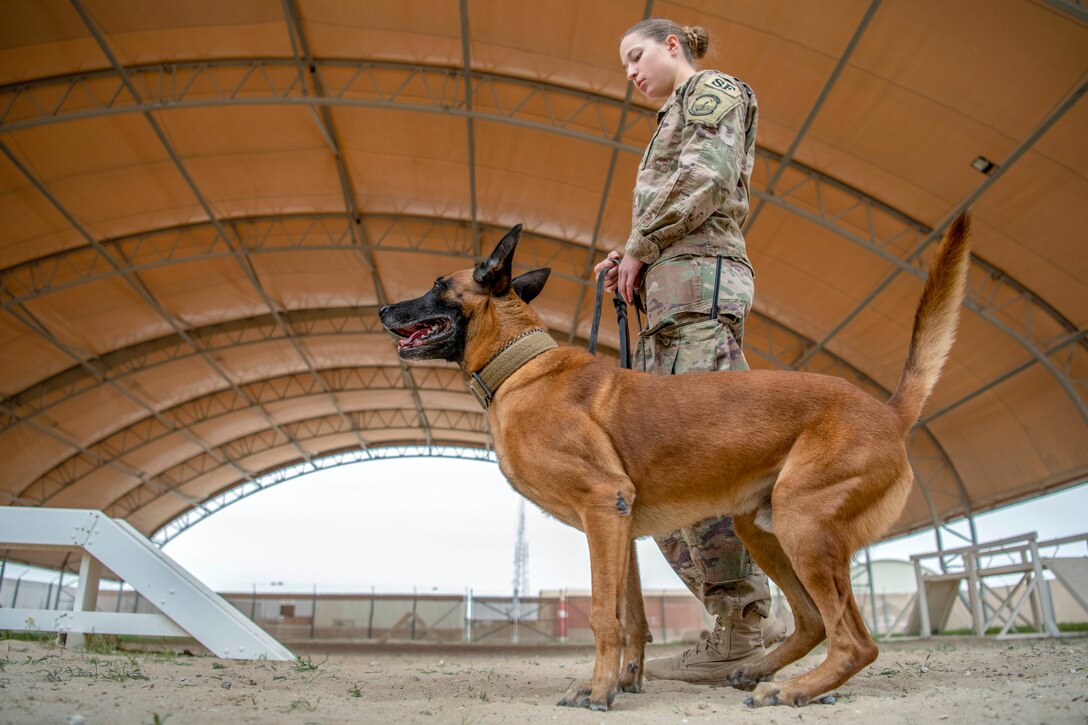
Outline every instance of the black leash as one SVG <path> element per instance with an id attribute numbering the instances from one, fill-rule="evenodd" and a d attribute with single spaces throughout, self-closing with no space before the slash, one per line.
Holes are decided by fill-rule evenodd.
<path id="1" fill-rule="evenodd" d="M 629 348 L 630 343 L 628 322 L 627 315 L 627 305 L 617 290 L 614 295 L 613 302 L 616 312 L 617 320 L 619 331 L 619 342 L 620 366 L 624 368 L 631 368 Z"/>
<path id="2" fill-rule="evenodd" d="M 588 344 L 588 351 L 591 355 L 596 353 L 596 342 L 599 329 L 599 324 L 602 305 L 605 277 L 607 269 L 600 271 L 597 280 L 595 305 L 594 309 L 592 326 Z"/>
<path id="3" fill-rule="evenodd" d="M 626 303 L 618 291 L 614 293 L 613 302 L 616 312 L 619 330 L 620 366 L 624 368 L 631 368 L 629 347 L 630 342 Z M 597 279 L 596 294 L 592 325 L 588 345 L 589 354 L 596 354 L 596 344 L 603 301 L 605 276 L 608 270 L 606 269 L 600 272 Z M 636 315 L 641 330 L 641 318 L 636 305 Z"/>

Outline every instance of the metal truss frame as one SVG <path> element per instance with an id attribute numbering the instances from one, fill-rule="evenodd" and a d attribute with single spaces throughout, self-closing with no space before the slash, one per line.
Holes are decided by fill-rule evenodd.
<path id="1" fill-rule="evenodd" d="M 114 71 L 98 71 L 0 87 L 0 133 L 75 119 L 114 114 L 226 105 L 301 105 L 319 109 L 363 107 L 458 115 L 470 119 L 517 125 L 611 147 L 618 152 L 639 154 L 655 123 L 654 111 L 600 95 L 538 82 L 474 71 L 467 82 L 461 69 L 397 63 L 311 59 L 311 76 L 324 79 L 322 94 L 309 94 L 294 61 L 258 59 L 134 66 L 124 69 L 139 94 L 134 99 Z M 889 262 L 895 271 L 925 277 L 922 251 L 935 236 L 934 230 L 861 192 L 788 158 L 757 147 L 756 180 L 782 182 L 772 193 L 753 189 L 760 204 L 770 203 L 849 240 Z M 972 257 L 972 297 L 967 306 L 1018 342 L 1030 354 L 1030 365 L 1043 364 L 1088 421 L 1088 382 L 1079 373 L 1088 365 L 1088 330 L 1080 330 L 1038 295 L 983 259 Z M 597 253 L 598 228 L 576 267 L 590 268 Z M 1079 98 L 1080 89 L 1047 119 L 1051 125 Z M 801 355 L 793 367 L 802 370 L 806 357 L 828 341 L 823 340 Z M 1017 365 L 1001 381 L 1025 369 Z M 472 93 L 472 108 L 465 95 Z"/>
<path id="2" fill-rule="evenodd" d="M 106 462 L 119 462 L 146 446 L 179 435 L 178 431 L 274 403 L 303 400 L 332 390 L 337 393 L 364 391 L 409 391 L 397 367 L 356 367 L 322 370 L 320 383 L 307 373 L 296 373 L 238 384 L 245 396 L 239 395 L 230 387 L 185 402 L 163 411 L 159 416 L 147 417 L 128 424 L 50 469 L 20 492 L 19 499 L 31 505 L 49 505 L 54 496 L 70 487 L 77 485 Z M 452 368 L 417 369 L 420 390 L 446 392 L 463 392 L 463 382 L 459 373 Z M 447 418 L 445 429 L 478 431 L 481 424 L 471 419 L 466 428 L 454 424 L 452 411 L 435 411 Z M 166 472 L 159 474 L 168 486 L 179 486 L 176 478 Z M 348 410 L 341 407 L 338 413 L 357 416 L 373 409 Z M 370 420 L 357 430 L 374 430 Z"/>
<path id="3" fill-rule="evenodd" d="M 1044 0 L 1056 9 L 1067 14 L 1083 23 L 1088 24 L 1088 4 L 1083 0 Z"/>
<path id="4" fill-rule="evenodd" d="M 980 267 L 993 283 L 982 282 L 987 294 L 980 295 L 970 280 L 965 305 L 1023 346 L 1033 358 L 1047 369 L 1066 393 L 1083 419 L 1088 423 L 1088 380 L 1070 375 L 1073 370 L 1088 370 L 1088 345 L 1072 346 L 1066 361 L 1057 362 L 1051 358 L 1075 342 L 1084 341 L 1085 333 L 1037 296 L 993 266 L 972 256 L 971 275 L 976 278 Z M 956 216 L 976 201 L 1088 92 L 1088 81 L 1084 81 L 1063 99 L 992 173 L 932 229 L 914 221 L 916 239 L 910 240 L 907 248 L 896 253 L 890 245 L 882 248 L 857 236 L 836 229 L 843 236 L 873 251 L 893 265 L 892 271 L 842 320 L 796 362 L 800 367 L 810 355 L 824 347 L 904 271 L 924 280 L 924 254 Z M 811 212 L 792 208 L 793 212 L 827 227 L 823 220 Z M 851 214 L 865 198 L 848 205 L 836 218 Z M 774 202 L 777 196 L 756 190 L 759 199 Z M 824 197 L 816 193 L 821 218 L 824 217 Z M 891 239 L 901 241 L 909 226 Z M 1078 362 L 1071 359 L 1078 349 L 1083 357 Z M 872 219 L 870 215 L 866 220 L 872 238 Z M 805 179 L 787 192 L 806 185 Z M 1006 374 L 998 377 L 1002 382 L 1012 375 Z"/>
<path id="5" fill-rule="evenodd" d="M 982 258 L 972 254 L 965 306 L 1020 344 L 1030 356 L 1027 362 L 1018 365 L 938 412 L 943 414 L 989 390 L 1035 364 L 1042 364 L 1050 372 L 1084 418 L 1088 421 L 1088 333 L 1088 328 L 1079 328 L 1038 295 Z M 926 257 L 911 252 L 925 247 L 935 237 L 934 230 L 878 201 L 821 174 L 793 163 L 794 168 L 783 177 L 791 181 L 789 186 L 770 195 L 756 187 L 752 194 L 762 201 L 785 209 L 860 246 L 893 266 L 893 274 L 903 272 L 922 280 L 926 277 Z M 863 308 L 864 303 L 822 340 L 806 347 L 795 359 L 788 361 L 789 369 L 805 369 L 809 360 Z M 770 151 L 757 155 L 757 173 L 761 176 L 771 175 L 780 161 Z M 931 413 L 929 421 L 939 416 Z"/>
<path id="6" fill-rule="evenodd" d="M 226 468 L 213 454 L 222 450 L 244 459 L 249 456 L 290 449 L 292 438 L 305 443 L 340 434 L 353 434 L 358 431 L 399 429 L 416 431 L 420 429 L 413 408 L 350 411 L 343 418 L 338 414 L 319 416 L 282 425 L 283 433 L 269 429 L 247 434 L 218 446 L 209 453 L 201 452 L 173 466 L 152 480 L 132 489 L 101 510 L 113 517 L 126 518 L 174 491 Z M 475 433 L 485 437 L 487 431 L 483 413 L 431 408 L 434 419 L 432 424 L 438 436 L 431 445 L 462 445 L 454 437 L 444 441 L 440 435 L 447 430 L 463 434 L 468 426 L 475 426 Z M 289 463 L 274 466 L 294 465 L 299 458 L 291 454 Z M 260 471 L 254 477 L 266 474 L 271 471 Z M 366 450 L 353 447 L 347 450 Z M 411 441 L 407 435 L 404 444 Z M 312 455 L 302 462 L 311 460 Z"/>
<path id="7" fill-rule="evenodd" d="M 208 221 L 138 233 L 67 250 L 0 270 L 0 312 L 42 296 L 91 282 L 187 261 L 303 251 L 346 251 L 353 247 L 352 226 L 365 226 L 371 251 L 445 255 L 475 263 L 470 224 L 461 220 L 396 214 L 361 214 L 357 221 L 342 213 L 254 216 L 225 220 L 221 223 L 238 241 L 233 247 L 227 243 L 222 232 Z M 551 266 L 558 260 L 576 270 L 586 249 L 575 242 L 524 230 L 521 238 L 532 242 L 520 247 L 517 267 Z M 482 232 L 501 236 L 508 228 L 480 222 Z M 583 284 L 583 278 L 554 272 L 555 277 Z M 392 240 L 407 240 L 407 244 L 397 244 Z M 112 263 L 114 259 L 123 260 L 123 264 Z"/>
<path id="8" fill-rule="evenodd" d="M 150 126 L 209 220 L 232 247 L 236 240 L 232 240 L 213 209 L 196 184 L 153 113 L 145 109 L 142 114 Z M 80 0 L 71 0 L 72 5 L 112 67 L 119 80 L 133 99 L 140 103 L 141 96 L 128 71 L 117 58 L 103 33 Z M 124 278 L 152 308 L 179 333 L 184 334 L 184 325 L 167 311 L 139 278 L 127 273 Z M 274 315 L 278 314 L 277 307 L 265 291 L 248 259 L 238 256 L 238 263 L 258 294 Z M 74 217 L 44 185 L 24 166 L 20 164 L 21 170 L 65 217 L 75 222 Z M 231 380 L 213 359 L 207 358 L 206 362 L 230 385 Z M 93 247 L 98 242 L 80 225 L 75 225 Z M 295 446 L 301 456 L 308 457 L 308 452 L 296 442 Z M 297 351 L 305 364 L 310 364 L 300 347 Z M 266 420 L 272 428 L 276 428 L 276 422 L 266 415 Z M 47 333 L 46 338 L 55 344 L 57 339 Z"/>
<path id="9" fill-rule="evenodd" d="M 355 189 L 350 173 L 344 161 L 336 123 L 328 106 L 319 106 L 315 119 L 333 154 L 345 207 L 354 223 L 349 226 L 353 243 L 352 248 L 370 271 L 378 303 L 383 305 L 388 303 L 380 275 L 364 228 L 360 222 L 360 211 L 357 206 Z M 314 61 L 295 0 L 281 0 L 288 32 L 291 42 L 299 86 L 304 96 L 322 98 L 326 97 L 326 89 L 321 75 L 312 71 L 307 75 L 307 69 L 314 69 Z M 431 441 L 431 428 L 414 383 L 410 370 L 404 361 L 399 361 L 401 372 L 409 386 L 419 422 L 426 440 Z M 306 359 L 304 351 L 298 347 L 298 354 Z M 271 300 L 267 300 L 270 308 L 274 310 Z M 312 95 L 308 88 L 308 81 L 312 88 Z M 359 445 L 364 445 L 360 436 Z"/>
<path id="10" fill-rule="evenodd" d="M 494 452 L 487 449 L 477 449 L 458 446 L 437 446 L 395 445 L 348 451 L 313 459 L 271 472 L 205 500 L 200 508 L 188 510 L 159 529 L 152 537 L 152 541 L 161 547 L 208 516 L 234 503 L 274 486 L 315 472 L 366 461 L 409 458 L 437 458 L 479 461 L 497 463 Z"/>

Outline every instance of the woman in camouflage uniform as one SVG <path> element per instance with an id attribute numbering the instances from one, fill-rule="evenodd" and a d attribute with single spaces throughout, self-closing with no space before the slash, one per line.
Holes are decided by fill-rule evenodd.
<path id="1" fill-rule="evenodd" d="M 658 113 L 658 128 L 641 161 L 634 190 L 632 229 L 622 256 L 614 251 L 594 271 L 607 270 L 606 289 L 617 290 L 630 305 L 637 294 L 647 314 L 647 329 L 641 333 L 636 365 L 654 374 L 677 374 L 700 371 L 748 369 L 742 350 L 744 319 L 750 310 L 754 294 L 753 275 L 741 229 L 749 211 L 749 184 L 754 161 L 757 108 L 755 95 L 745 83 L 715 70 L 696 71 L 695 63 L 708 49 L 708 35 L 702 27 L 683 27 L 663 18 L 651 18 L 634 25 L 621 39 L 620 56 L 627 76 L 645 97 L 664 104 Z M 764 629 L 768 643 L 782 637 L 784 627 L 764 621 L 771 611 L 768 579 L 754 564 L 733 531 L 731 518 L 720 516 L 656 539 L 668 562 L 716 619 L 715 629 L 702 643 L 678 656 L 647 661 L 646 676 L 651 679 L 678 679 L 691 682 L 720 683 L 742 664 L 764 654 Z"/>

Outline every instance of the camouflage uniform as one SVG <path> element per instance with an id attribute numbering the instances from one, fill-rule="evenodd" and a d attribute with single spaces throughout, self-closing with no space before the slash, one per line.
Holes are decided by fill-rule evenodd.
<path id="1" fill-rule="evenodd" d="M 648 264 L 638 293 L 648 318 L 636 356 L 636 367 L 659 375 L 700 371 L 749 369 L 742 351 L 744 320 L 751 308 L 754 294 L 753 275 L 741 229 L 749 210 L 749 183 L 754 163 L 757 105 L 750 87 L 718 71 L 702 71 L 677 88 L 658 114 L 659 126 L 641 161 L 634 193 L 632 230 L 624 251 Z M 765 575 L 757 569 L 734 532 L 730 517 L 714 518 L 656 539 L 674 570 L 711 613 L 727 618 L 754 610 L 765 616 L 769 610 L 769 589 Z M 711 319 L 716 274 L 718 270 L 718 319 Z"/>

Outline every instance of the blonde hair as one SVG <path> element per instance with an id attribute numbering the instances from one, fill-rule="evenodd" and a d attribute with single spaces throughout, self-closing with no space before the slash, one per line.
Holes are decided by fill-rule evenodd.
<path id="1" fill-rule="evenodd" d="M 627 30 L 623 37 L 633 34 L 639 34 L 663 45 L 669 35 L 675 35 L 679 40 L 687 61 L 693 65 L 696 59 L 701 59 L 706 55 L 709 45 L 709 36 L 705 28 L 698 26 L 681 26 L 677 23 L 666 18 L 654 17 L 640 21 Z"/>

